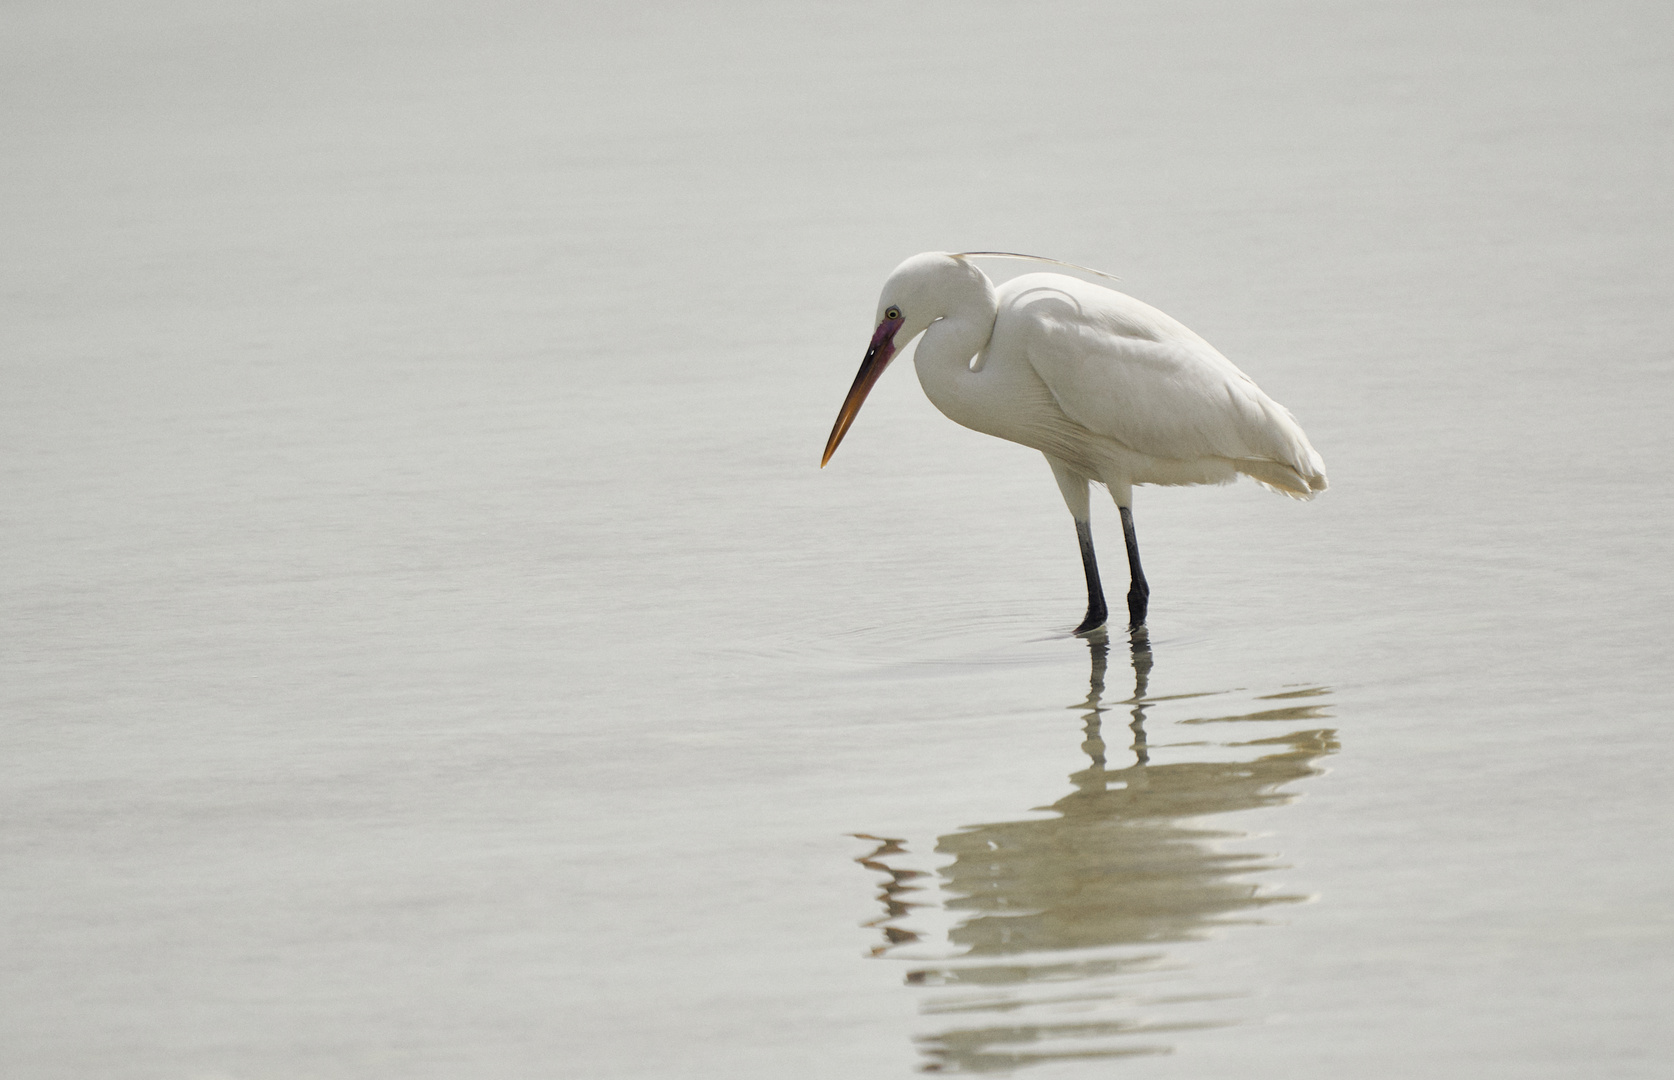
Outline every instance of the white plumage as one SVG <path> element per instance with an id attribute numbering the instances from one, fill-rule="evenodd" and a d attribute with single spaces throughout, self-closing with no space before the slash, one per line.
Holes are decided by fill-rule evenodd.
<path id="1" fill-rule="evenodd" d="M 1061 274 L 1033 272 L 996 287 L 965 255 L 926 253 L 907 259 L 891 274 L 880 295 L 873 341 L 830 436 L 822 465 L 829 460 L 871 388 L 896 352 L 922 333 L 914 359 L 923 390 L 938 410 L 964 426 L 1039 450 L 1047 457 L 1078 527 L 1089 590 L 1089 612 L 1078 633 L 1103 625 L 1105 609 L 1090 541 L 1088 482 L 1104 482 L 1121 511 L 1133 582 L 1129 595 L 1130 626 L 1143 625 L 1148 591 L 1140 566 L 1131 517 L 1132 486 L 1228 483 L 1240 472 L 1281 493 L 1305 500 L 1328 487 L 1322 460 L 1290 413 L 1203 339 L 1161 311 L 1114 290 Z"/>

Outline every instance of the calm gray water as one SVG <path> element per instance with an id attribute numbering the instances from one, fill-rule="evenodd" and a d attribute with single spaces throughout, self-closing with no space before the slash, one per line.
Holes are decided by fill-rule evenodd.
<path id="1" fill-rule="evenodd" d="M 914 4 L 643 6 L 405 3 L 10 3 L 0 18 L 0 1073 L 35 1078 L 858 1077 L 945 1070 L 1055 1077 L 1652 1077 L 1674 1051 L 1674 838 L 1668 797 L 1674 368 L 1674 10 L 1664 3 Z M 1203 334 L 1295 412 L 1328 462 L 1333 489 L 1306 506 L 1242 486 L 1139 491 L 1135 511 L 1154 595 L 1148 640 L 1071 638 L 1084 599 L 1072 527 L 1040 456 L 957 428 L 932 410 L 907 369 L 887 376 L 829 468 L 815 467 L 891 267 L 921 249 L 1029 250 L 1099 267 Z M 1109 504 L 1094 513 L 1109 565 L 1120 566 Z"/>

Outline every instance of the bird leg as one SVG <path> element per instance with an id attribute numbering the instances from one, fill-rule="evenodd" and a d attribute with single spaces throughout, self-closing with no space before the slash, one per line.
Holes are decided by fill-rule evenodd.
<path id="1" fill-rule="evenodd" d="M 1144 625 L 1148 606 L 1149 588 L 1142 570 L 1131 510 L 1129 506 L 1119 506 L 1131 578 L 1131 585 L 1127 597 L 1130 619 L 1129 630 L 1138 629 Z M 1090 551 L 1090 547 L 1084 545 L 1084 552 Z"/>
<path id="2" fill-rule="evenodd" d="M 1107 619 L 1107 608 L 1098 571 L 1091 535 L 1090 522 L 1078 518 L 1075 523 L 1085 572 L 1088 594 L 1088 608 L 1085 618 L 1074 632 L 1079 635 L 1097 629 L 1105 624 Z"/>

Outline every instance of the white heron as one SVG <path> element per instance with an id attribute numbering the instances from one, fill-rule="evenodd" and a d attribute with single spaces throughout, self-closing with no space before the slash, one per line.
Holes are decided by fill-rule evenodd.
<path id="1" fill-rule="evenodd" d="M 1090 530 L 1089 485 L 1103 482 L 1119 509 L 1132 582 L 1127 596 L 1130 630 L 1144 626 L 1150 592 L 1140 562 L 1131 509 L 1134 485 L 1228 484 L 1242 472 L 1275 492 L 1305 500 L 1328 487 L 1322 460 L 1290 413 L 1201 337 L 1164 313 L 1120 292 L 1059 273 L 1030 273 L 996 286 L 970 259 L 981 256 L 1053 260 L 998 252 L 928 253 L 908 258 L 890 274 L 878 301 L 875 333 L 828 439 L 821 465 L 827 464 L 875 383 L 898 351 L 922 333 L 913 361 L 927 398 L 946 416 L 963 426 L 1042 451 L 1075 521 L 1088 592 L 1088 610 L 1076 634 L 1105 625 L 1107 613 Z"/>

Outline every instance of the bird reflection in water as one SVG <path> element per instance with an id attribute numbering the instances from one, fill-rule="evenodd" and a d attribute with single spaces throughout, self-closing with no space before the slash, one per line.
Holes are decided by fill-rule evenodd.
<path id="1" fill-rule="evenodd" d="M 1234 1023 L 1212 1009 L 1225 995 L 1162 992 L 1180 969 L 1156 946 L 1202 939 L 1214 927 L 1259 921 L 1258 910 L 1306 897 L 1267 892 L 1247 875 L 1277 868 L 1265 855 L 1224 850 L 1218 845 L 1246 834 L 1203 826 L 1201 818 L 1287 803 L 1286 785 L 1319 772 L 1313 762 L 1337 749 L 1334 729 L 1312 728 L 1236 742 L 1185 744 L 1217 748 L 1195 756 L 1233 759 L 1154 763 L 1145 728 L 1147 711 L 1185 700 L 1146 696 L 1153 657 L 1142 629 L 1130 638 L 1135 689 L 1125 703 L 1134 762 L 1123 768 L 1109 768 L 1103 720 L 1117 709 L 1102 700 L 1109 644 L 1102 634 L 1089 641 L 1093 669 L 1084 714 L 1088 767 L 1069 776 L 1075 790 L 1047 808 L 1055 816 L 972 826 L 939 838 L 935 851 L 953 861 L 933 871 L 899 866 L 910 854 L 902 841 L 864 835 L 879 846 L 857 861 L 887 877 L 880 895 L 886 913 L 871 925 L 884 935 L 873 956 L 952 953 L 951 960 L 916 961 L 905 982 L 925 990 L 925 1015 L 961 1018 L 920 1039 L 924 1071 L 1004 1072 L 1037 1063 L 1170 1052 L 1167 1033 Z M 1283 701 L 1238 715 L 1186 718 L 1181 724 L 1260 724 L 1323 718 L 1322 687 L 1265 695 Z M 915 911 L 938 906 L 956 920 L 944 948 L 907 926 Z"/>

